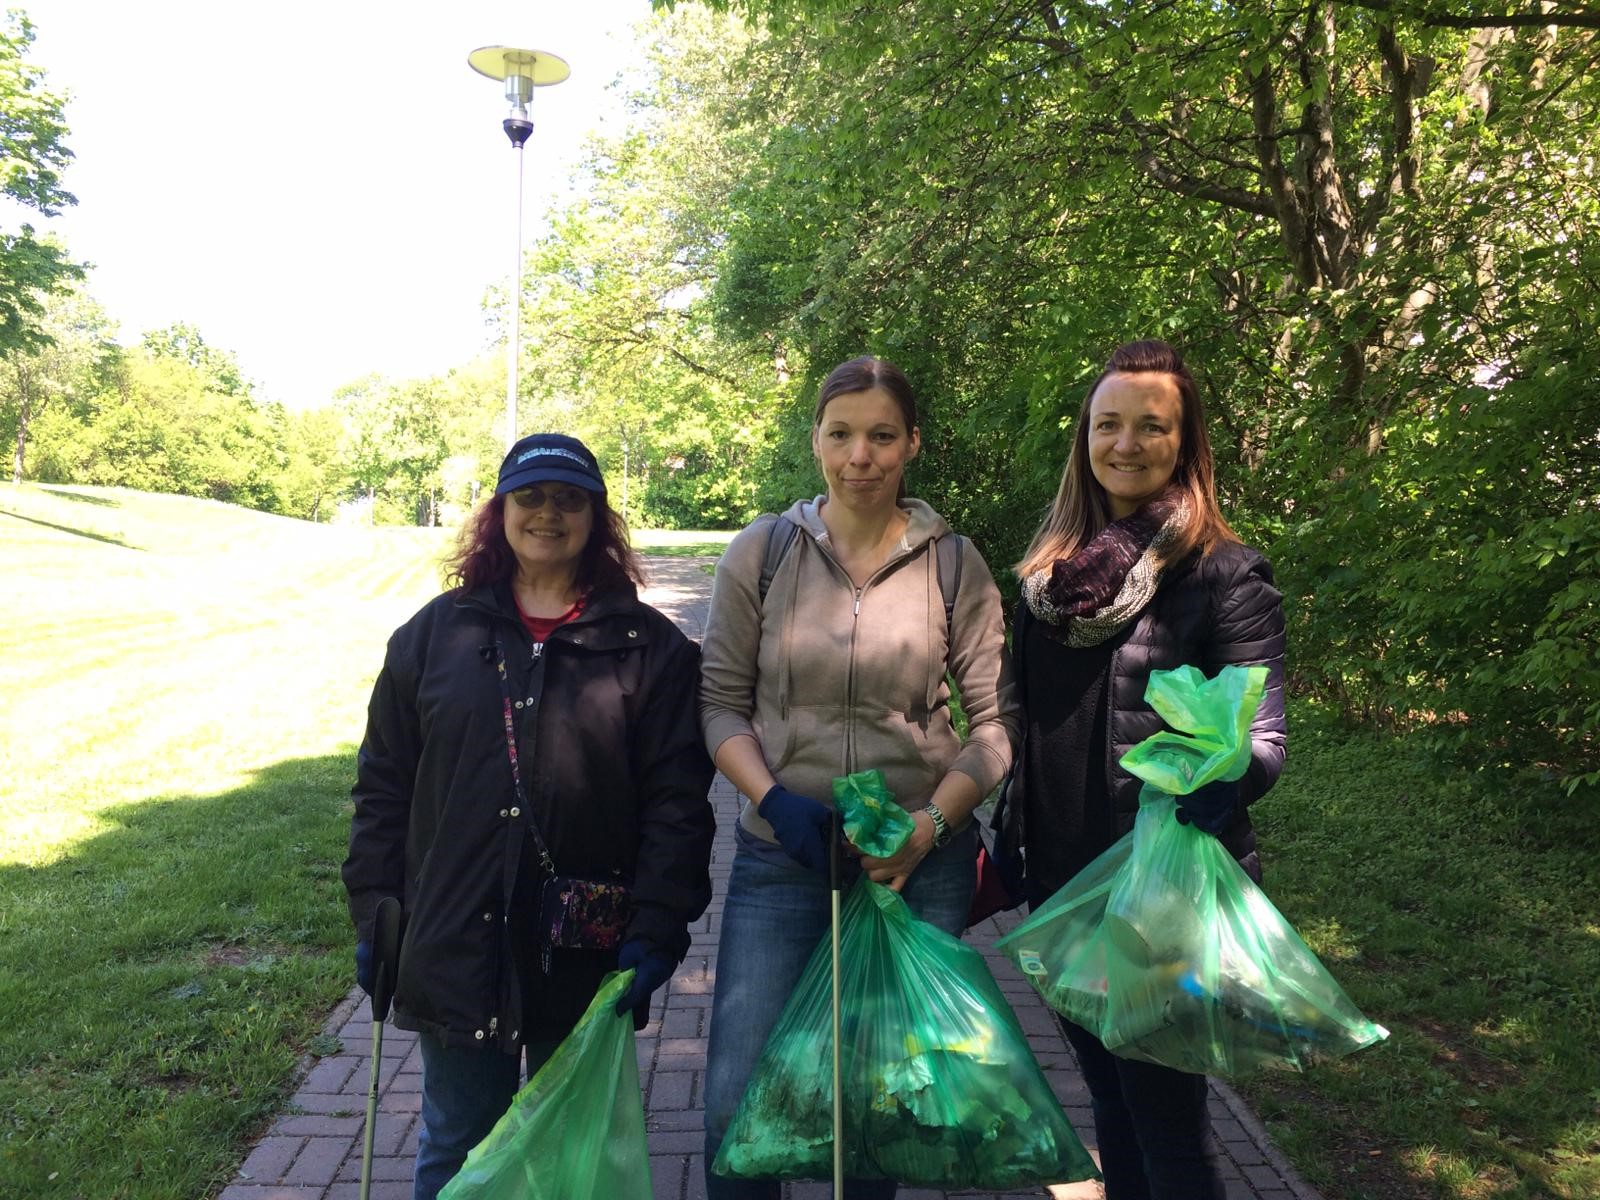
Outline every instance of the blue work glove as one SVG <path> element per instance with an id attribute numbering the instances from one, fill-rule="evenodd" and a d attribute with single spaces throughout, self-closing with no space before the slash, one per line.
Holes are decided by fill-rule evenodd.
<path id="1" fill-rule="evenodd" d="M 788 855 L 803 866 L 826 875 L 829 868 L 829 841 L 832 825 L 832 809 L 813 799 L 787 790 L 780 785 L 773 785 L 758 805 L 757 813 L 771 825 L 780 844 Z"/>
<path id="2" fill-rule="evenodd" d="M 356 981 L 363 991 L 370 997 L 375 985 L 372 941 L 368 939 L 359 939 L 355 948 Z"/>
<path id="3" fill-rule="evenodd" d="M 649 1003 L 653 992 L 667 982 L 674 973 L 677 963 L 672 957 L 658 950 L 648 940 L 633 938 L 624 943 L 619 951 L 618 970 L 634 969 L 635 976 L 627 991 L 618 1001 L 615 1010 L 619 1017 L 631 1010 L 635 1010 L 635 1026 L 640 1029 L 648 1020 Z"/>
<path id="4" fill-rule="evenodd" d="M 1177 820 L 1184 824 L 1192 824 L 1199 829 L 1214 836 L 1220 836 L 1233 822 L 1239 799 L 1239 786 L 1237 781 L 1218 780 L 1205 785 L 1189 795 L 1178 797 Z"/>

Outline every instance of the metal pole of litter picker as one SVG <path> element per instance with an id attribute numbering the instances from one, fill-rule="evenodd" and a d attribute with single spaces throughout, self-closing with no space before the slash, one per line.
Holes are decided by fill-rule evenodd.
<path id="1" fill-rule="evenodd" d="M 390 896 L 379 901 L 373 927 L 373 990 L 371 995 L 372 1055 L 363 1142 L 363 1151 L 359 1195 L 360 1200 L 369 1200 L 384 1023 L 387 1017 L 394 992 L 401 932 L 401 905 L 397 898 Z"/>
<path id="2" fill-rule="evenodd" d="M 832 994 L 833 1168 L 833 1200 L 840 1200 L 844 1197 L 843 1174 L 842 1014 L 840 912 L 841 908 L 840 859 L 841 832 L 839 812 L 834 808 L 830 823 L 829 865 L 831 908 Z"/>

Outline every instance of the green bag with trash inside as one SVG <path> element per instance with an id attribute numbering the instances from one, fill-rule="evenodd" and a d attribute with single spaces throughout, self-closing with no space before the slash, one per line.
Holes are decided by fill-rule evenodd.
<path id="1" fill-rule="evenodd" d="M 844 900 L 841 924 L 844 1174 L 855 1179 L 887 1178 L 914 1185 L 1004 1191 L 1096 1177 L 1096 1171 L 1038 1066 L 1014 1014 L 978 951 L 914 916 L 898 892 L 861 878 Z M 832 1178 L 832 959 L 830 938 L 822 939 L 771 1034 L 712 1167 L 715 1173 L 736 1178 Z"/>
<path id="2" fill-rule="evenodd" d="M 524 1086 L 486 1138 L 470 1152 L 459 1173 L 440 1191 L 440 1200 L 651 1200 L 652 1190 L 632 1013 L 617 1015 L 614 1009 L 632 981 L 633 970 L 608 974 L 581 1019 L 548 1060 Z"/>
<path id="3" fill-rule="evenodd" d="M 870 769 L 834 779 L 832 785 L 833 798 L 847 840 L 865 854 L 880 858 L 892 857 L 903 845 L 915 827 L 911 814 L 896 804 L 880 770 Z"/>
<path id="4" fill-rule="evenodd" d="M 1365 1018 L 1290 925 L 1216 838 L 1176 819 L 1177 799 L 1215 780 L 1239 779 L 1251 763 L 1250 726 L 1265 689 L 1266 668 L 1227 666 L 1211 680 L 1192 667 L 1153 672 L 1145 698 L 1171 727 L 1132 747 L 1120 763 L 1144 782 L 1134 829 L 1079 873 L 998 944 L 1053 1008 L 1098 1037 L 1112 1053 L 1199 1074 L 1239 1076 L 1265 1066 L 1299 1069 L 1343 1056 L 1384 1039 L 1388 1031 Z"/>

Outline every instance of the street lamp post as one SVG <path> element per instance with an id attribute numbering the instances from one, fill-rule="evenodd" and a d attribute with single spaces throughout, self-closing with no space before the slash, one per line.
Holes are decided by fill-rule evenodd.
<path id="1" fill-rule="evenodd" d="M 520 344 L 520 298 L 522 278 L 523 149 L 534 128 L 529 113 L 534 87 L 556 85 L 570 77 L 570 68 L 562 58 L 544 51 L 497 46 L 475 49 L 468 57 L 468 64 L 480 74 L 505 82 L 505 98 L 512 104 L 511 115 L 503 120 L 502 126 L 516 153 L 516 179 L 515 260 L 508 297 L 511 319 L 508 347 L 507 418 L 506 443 L 508 450 L 518 439 L 517 403 Z"/>

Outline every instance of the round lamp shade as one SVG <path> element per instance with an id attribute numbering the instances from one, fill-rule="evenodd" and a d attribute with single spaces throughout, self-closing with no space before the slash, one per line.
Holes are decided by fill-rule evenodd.
<path id="1" fill-rule="evenodd" d="M 500 80 L 516 77 L 530 78 L 534 86 L 546 86 L 560 83 L 570 76 L 570 68 L 566 61 L 556 55 L 543 51 L 500 46 L 489 46 L 474 50 L 468 57 L 469 66 L 487 77 Z"/>

